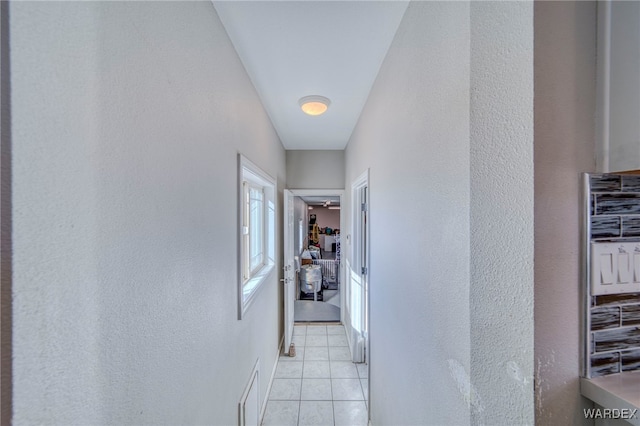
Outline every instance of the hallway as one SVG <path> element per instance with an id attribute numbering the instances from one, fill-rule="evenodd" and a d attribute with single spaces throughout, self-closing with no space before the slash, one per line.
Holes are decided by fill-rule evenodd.
<path id="1" fill-rule="evenodd" d="M 368 373 L 366 364 L 355 364 L 351 362 L 344 326 L 340 325 L 296 325 L 294 329 L 294 341 L 296 348 L 296 357 L 280 356 L 270 393 L 262 426 L 275 425 L 280 426 L 293 425 L 347 425 L 352 426 L 367 425 Z"/>
<path id="2" fill-rule="evenodd" d="M 167 424 L 228 426 L 239 423 L 239 407 L 247 388 L 257 397 L 263 424 L 279 423 L 276 414 L 288 414 L 291 424 L 307 424 L 312 407 L 326 414 L 326 424 L 355 424 L 341 414 L 370 411 L 372 424 L 533 424 L 537 407 L 549 424 L 580 424 L 578 315 L 577 202 L 577 172 L 593 169 L 596 6 L 590 2 L 536 2 L 529 2 L 408 2 L 347 136 L 300 148 L 286 143 L 216 8 L 257 8 L 256 2 L 2 2 L 3 126 L 3 220 L 2 337 L 4 397 L 0 425 L 61 424 L 122 425 Z M 342 320 L 346 329 L 311 325 L 295 329 L 298 357 L 279 357 L 285 317 L 283 237 L 284 190 L 342 191 Z M 276 184 L 262 211 L 275 223 L 266 254 L 271 273 L 263 276 L 257 292 L 245 287 L 247 226 L 240 221 L 245 212 L 242 156 Z M 306 68 L 299 74 L 309 82 L 285 94 L 269 79 L 266 86 L 282 96 L 276 107 L 291 112 L 304 131 L 293 139 L 313 138 L 351 102 L 348 91 L 308 87 L 324 74 Z M 363 270 L 353 249 L 358 231 L 354 215 L 370 208 L 369 292 L 357 291 Z M 364 313 L 352 308 L 352 300 L 369 300 L 369 374 L 349 360 L 345 336 L 356 349 Z M 331 109 L 321 117 L 304 116 L 298 100 L 317 91 L 331 96 Z M 331 27 L 341 21 L 328 2 L 264 2 L 264 6 L 291 7 L 278 17 L 289 19 L 307 3 L 322 9 Z M 260 53 L 287 67 L 293 55 L 276 42 Z M 370 176 L 368 204 L 359 206 L 352 187 L 365 172 Z M 339 58 L 350 59 L 368 51 L 369 41 L 351 50 L 337 40 Z M 259 26 L 248 26 L 253 41 L 278 25 L 259 15 Z M 293 40 L 312 55 L 315 46 L 304 27 Z M 343 60 L 329 61 L 331 78 L 345 69 Z M 534 201 L 538 202 L 541 230 L 534 240 Z M 338 2 L 355 10 L 378 2 Z M 471 385 L 483 404 L 468 405 Z M 543 379 L 550 386 L 534 388 L 534 377 Z M 260 188 L 253 188 L 253 204 L 259 206 Z M 536 304 L 543 309 L 534 322 L 534 287 Z M 360 22 L 375 23 L 362 12 Z M 546 42 L 534 46 L 534 34 Z M 257 368 L 257 388 L 250 386 Z"/>

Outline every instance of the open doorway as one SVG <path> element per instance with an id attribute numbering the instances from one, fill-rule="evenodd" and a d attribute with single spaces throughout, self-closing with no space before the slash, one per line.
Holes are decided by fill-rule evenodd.
<path id="1" fill-rule="evenodd" d="M 295 273 L 293 277 L 295 287 L 294 313 L 294 322 L 333 322 L 338 323 L 342 321 L 342 305 L 343 301 L 341 271 L 342 244 L 340 232 L 341 224 L 341 207 L 342 196 L 341 192 L 329 192 L 323 193 L 316 190 L 293 190 L 293 197 L 293 252 Z"/>

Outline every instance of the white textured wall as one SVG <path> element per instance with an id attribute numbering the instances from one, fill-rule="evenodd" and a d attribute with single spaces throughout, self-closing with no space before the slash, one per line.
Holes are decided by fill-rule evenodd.
<path id="1" fill-rule="evenodd" d="M 444 425 L 469 424 L 469 409 L 466 402 L 470 352 L 469 331 L 469 237 L 469 4 L 460 2 L 415 2 L 410 4 L 376 80 L 359 122 L 346 150 L 347 207 L 350 203 L 351 184 L 366 168 L 370 168 L 370 220 L 371 232 L 370 273 L 370 361 L 371 417 L 373 425 Z M 342 235 L 352 234 L 350 213 Z M 352 260 L 351 245 L 343 244 L 343 252 Z"/>
<path id="2" fill-rule="evenodd" d="M 609 144 L 608 148 L 609 162 L 607 171 L 611 172 L 640 169 L 640 111 L 640 1 L 611 1 L 610 46 L 609 105 Z"/>
<path id="3" fill-rule="evenodd" d="M 517 425 L 534 423 L 533 372 L 533 7 L 531 3 L 480 2 L 472 3 L 418 2 L 410 5 L 376 81 L 363 114 L 346 151 L 347 186 L 368 166 L 371 172 L 371 412 L 373 424 L 466 424 Z M 401 352 L 403 363 L 393 362 Z"/>
<path id="4" fill-rule="evenodd" d="M 236 156 L 241 151 L 278 180 L 280 189 L 284 186 L 285 154 L 265 112 L 210 3 L 18 2 L 11 4 L 14 271 L 13 288 L 14 424 L 106 425 L 121 424 L 237 424 L 237 404 L 257 357 L 261 357 L 261 398 L 266 394 L 267 382 L 277 355 L 281 293 L 274 273 L 243 321 L 236 320 L 237 257 Z"/>
<path id="5" fill-rule="evenodd" d="M 12 230 L 11 207 L 11 165 L 10 98 L 9 37 L 8 2 L 0 2 L 0 186 L 0 320 L 0 424 L 4 426 L 10 424 L 11 420 L 12 380 L 11 376 L 12 366 L 12 355 L 11 351 L 12 339 L 12 316 L 11 312 L 12 304 L 12 259 L 11 234 Z"/>
<path id="6" fill-rule="evenodd" d="M 315 150 L 286 150 L 286 164 L 287 188 L 298 189 L 343 189 L 345 180 L 345 155 L 343 150 L 327 150 L 323 151 Z"/>
<path id="7" fill-rule="evenodd" d="M 582 409 L 591 405 L 580 396 L 579 384 L 580 366 L 580 276 L 580 173 L 595 171 L 594 144 L 596 41 L 596 2 L 536 2 L 535 7 L 535 212 L 535 321 L 536 421 L 539 425 L 574 425 L 591 424 L 584 417 Z"/>
<path id="8" fill-rule="evenodd" d="M 532 424 L 534 420 L 533 377 L 533 294 L 533 213 L 534 190 L 533 168 L 533 2 L 472 2 L 471 7 L 471 308 L 471 381 L 479 396 L 471 416 L 474 424 L 499 425 L 517 425 Z"/>

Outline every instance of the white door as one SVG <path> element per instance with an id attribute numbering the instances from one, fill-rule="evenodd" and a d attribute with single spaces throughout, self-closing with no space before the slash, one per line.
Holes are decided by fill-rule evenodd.
<path id="1" fill-rule="evenodd" d="M 370 233 L 369 224 L 369 188 L 367 171 L 357 179 L 352 186 L 353 218 L 353 250 L 350 277 L 350 317 L 352 332 L 351 344 L 352 348 L 352 361 L 357 362 L 366 362 L 369 343 L 369 240 Z"/>
<path id="2" fill-rule="evenodd" d="M 283 242 L 284 256 L 283 264 L 284 272 L 284 292 L 284 339 L 285 351 L 288 352 L 292 339 L 294 324 L 294 313 L 295 291 L 296 284 L 295 279 L 294 254 L 294 198 L 292 192 L 288 190 L 284 190 L 284 222 Z"/>
<path id="3" fill-rule="evenodd" d="M 363 289 L 361 302 L 362 308 L 362 317 L 361 319 L 363 327 L 362 332 L 364 340 L 364 361 L 367 361 L 366 352 L 368 348 L 369 324 L 368 325 L 369 315 L 368 311 L 369 289 L 369 245 L 368 212 L 369 207 L 368 196 L 368 183 L 360 189 L 361 212 L 360 219 L 360 239 L 359 243 L 361 256 L 360 263 L 361 267 L 360 271 L 361 275 L 362 289 Z"/>

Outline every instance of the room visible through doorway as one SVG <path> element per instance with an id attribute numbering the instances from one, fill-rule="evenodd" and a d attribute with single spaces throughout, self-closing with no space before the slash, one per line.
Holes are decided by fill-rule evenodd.
<path id="1" fill-rule="evenodd" d="M 300 195 L 294 197 L 294 235 L 294 251 L 296 272 L 295 276 L 296 286 L 296 299 L 294 303 L 294 321 L 298 323 L 309 322 L 341 322 L 341 281 L 340 277 L 341 243 L 340 229 L 341 223 L 341 195 Z"/>

